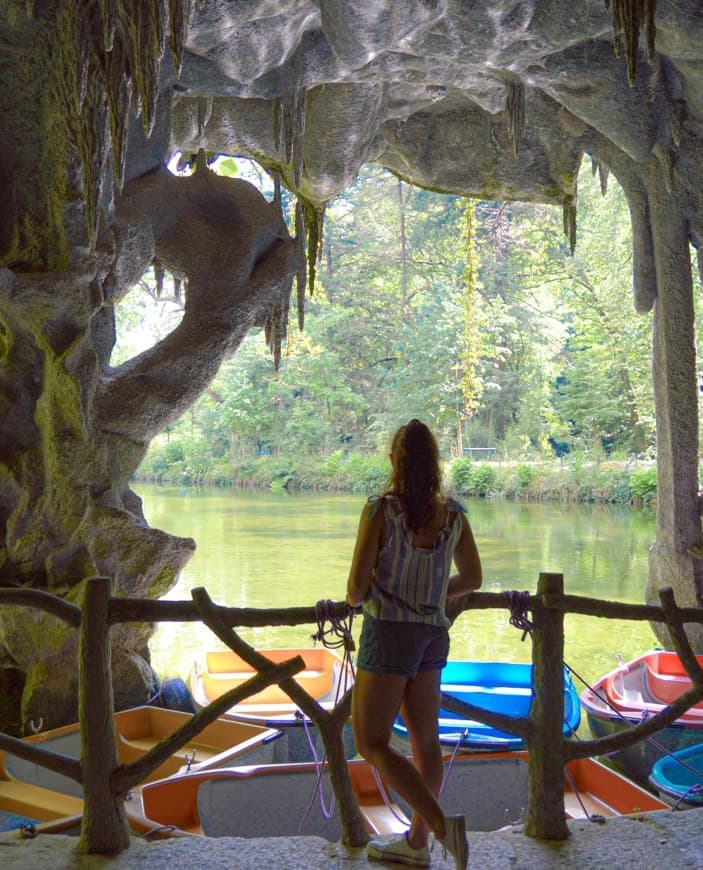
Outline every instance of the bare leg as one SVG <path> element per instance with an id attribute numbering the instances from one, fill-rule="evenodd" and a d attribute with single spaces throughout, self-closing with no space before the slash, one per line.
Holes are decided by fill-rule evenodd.
<path id="1" fill-rule="evenodd" d="M 352 707 L 352 717 L 355 741 L 360 754 L 376 767 L 380 774 L 397 793 L 406 800 L 413 810 L 440 839 L 446 833 L 444 816 L 433 792 L 424 781 L 421 773 L 409 760 L 390 745 L 391 731 L 394 719 L 404 700 L 409 681 L 407 677 L 388 674 L 377 674 L 359 668 L 355 679 Z M 421 724 L 416 738 L 422 744 L 426 738 Z M 422 715 L 416 714 L 415 718 L 422 720 Z M 420 693 L 412 692 L 414 697 Z"/>
<path id="2" fill-rule="evenodd" d="M 402 715 L 407 726 L 412 749 L 414 763 L 421 775 L 424 782 L 435 797 L 438 797 L 443 778 L 444 768 L 438 733 L 438 719 L 440 703 L 440 670 L 426 670 L 419 672 L 415 678 L 409 679 L 401 708 Z M 428 843 L 429 826 L 423 817 L 415 813 L 407 837 L 409 844 L 414 848 L 424 847 Z"/>

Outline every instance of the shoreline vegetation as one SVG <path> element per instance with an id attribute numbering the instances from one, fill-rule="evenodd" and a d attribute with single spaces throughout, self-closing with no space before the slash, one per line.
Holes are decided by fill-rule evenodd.
<path id="1" fill-rule="evenodd" d="M 583 455 L 564 458 L 524 461 L 453 459 L 444 462 L 445 488 L 459 496 L 486 498 L 504 498 L 522 501 L 622 504 L 648 508 L 654 506 L 657 488 L 656 466 L 652 460 L 641 461 L 605 459 L 598 461 Z M 338 451 L 327 456 L 259 456 L 237 462 L 219 460 L 199 467 L 183 457 L 169 456 L 167 451 L 156 451 L 149 454 L 135 476 L 135 480 L 163 485 L 233 487 L 275 491 L 307 491 L 372 493 L 380 490 L 388 479 L 389 465 L 387 459 L 353 452 Z"/>

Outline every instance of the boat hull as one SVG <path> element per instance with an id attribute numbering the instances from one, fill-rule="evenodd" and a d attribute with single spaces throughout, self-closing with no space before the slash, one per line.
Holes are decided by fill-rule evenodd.
<path id="1" fill-rule="evenodd" d="M 703 808 L 703 743 L 699 743 L 663 756 L 653 765 L 649 780 L 650 785 L 658 791 L 660 798 L 670 805 L 679 808 Z"/>
<path id="2" fill-rule="evenodd" d="M 607 674 L 581 693 L 581 701 L 590 731 L 594 737 L 610 736 L 631 728 L 664 709 L 692 685 L 677 655 L 668 651 L 652 650 Z M 703 702 L 700 702 L 672 723 L 656 733 L 653 738 L 643 740 L 625 749 L 612 753 L 610 757 L 629 775 L 641 783 L 647 784 L 654 765 L 667 754 L 703 742 Z M 697 656 L 699 662 L 703 667 L 703 656 Z"/>
<path id="3" fill-rule="evenodd" d="M 0 829 L 13 830 L 23 825 L 51 824 L 52 830 L 78 831 L 83 810 L 83 794 L 81 784 L 66 776 L 12 754 L 0 751 Z M 208 769 L 232 763 L 244 757 L 259 764 L 273 761 L 273 746 L 281 735 L 278 730 L 256 725 L 217 719 L 185 746 L 171 756 L 148 776 L 149 781 L 174 775 L 188 767 L 192 769 Z M 119 763 L 127 763 L 136 760 L 192 718 L 192 714 L 160 708 L 145 706 L 117 712 L 114 716 Z M 58 754 L 79 759 L 81 749 L 80 726 L 76 723 L 27 737 L 26 741 Z"/>
<path id="4" fill-rule="evenodd" d="M 144 785 L 137 800 L 127 807 L 131 825 L 143 832 L 174 824 L 181 834 L 238 837 L 268 837 L 314 835 L 336 842 L 342 835 L 337 811 L 329 812 L 333 802 L 328 769 L 309 764 L 240 767 L 185 775 Z M 470 830 L 491 831 L 523 819 L 529 796 L 527 752 L 493 753 L 478 752 L 445 759 L 446 779 L 440 800 L 445 812 L 465 814 Z M 667 808 L 665 803 L 613 770 L 590 758 L 569 763 L 565 784 L 565 810 L 568 818 L 582 818 L 594 814 L 604 818 Z M 368 762 L 356 759 L 348 762 L 352 786 L 371 834 L 394 834 L 406 831 L 412 810 L 396 795 L 380 787 Z M 318 780 L 323 790 L 325 809 L 321 806 L 317 792 Z"/>
<path id="5" fill-rule="evenodd" d="M 297 706 L 279 686 L 274 684 L 229 709 L 223 716 L 231 719 L 280 729 L 283 736 L 274 749 L 274 763 L 299 763 L 318 760 L 324 757 L 325 751 L 321 738 L 313 724 L 301 714 Z M 324 647 L 310 648 L 264 649 L 258 651 L 272 662 L 281 663 L 299 655 L 305 660 L 305 669 L 293 678 L 321 707 L 331 710 L 353 683 L 352 669 L 335 653 Z M 196 709 L 202 709 L 228 691 L 243 685 L 256 674 L 256 670 L 231 650 L 205 652 L 197 660 L 190 676 L 190 691 Z M 347 722 L 342 731 L 345 756 L 352 759 L 356 753 L 351 724 Z"/>
<path id="6" fill-rule="evenodd" d="M 508 715 L 517 719 L 529 716 L 533 693 L 531 664 L 493 662 L 449 661 L 441 673 L 441 689 L 444 693 L 488 711 Z M 440 742 L 446 746 L 455 746 L 458 742 L 462 750 L 475 751 L 507 751 L 525 748 L 523 740 L 515 735 L 499 730 L 479 721 L 467 719 L 442 708 L 439 715 Z M 580 722 L 579 698 L 569 673 L 564 670 L 564 736 L 570 736 L 578 729 Z M 410 753 L 410 746 L 406 727 L 400 714 L 393 725 L 393 743 L 402 751 Z"/>

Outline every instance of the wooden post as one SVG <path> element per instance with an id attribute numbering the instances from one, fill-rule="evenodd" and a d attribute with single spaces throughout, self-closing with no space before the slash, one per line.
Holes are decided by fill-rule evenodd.
<path id="1" fill-rule="evenodd" d="M 111 652 L 109 618 L 111 579 L 106 577 L 94 577 L 87 579 L 79 635 L 79 717 L 81 725 L 81 763 L 83 775 L 84 813 L 77 851 L 92 854 L 116 854 L 129 848 L 130 836 L 123 800 L 114 796 L 111 779 L 118 763 L 114 718 L 114 704 L 110 658 Z"/>
<path id="2" fill-rule="evenodd" d="M 562 840 L 568 837 L 564 803 L 564 780 L 563 737 L 562 733 L 564 714 L 563 683 L 563 659 L 564 645 L 563 612 L 559 609 L 545 607 L 546 596 L 563 595 L 563 574 L 539 573 L 538 595 L 542 600 L 533 612 L 533 681 L 535 692 L 530 715 L 530 734 L 528 739 L 529 759 L 529 796 L 525 832 L 530 837 Z"/>

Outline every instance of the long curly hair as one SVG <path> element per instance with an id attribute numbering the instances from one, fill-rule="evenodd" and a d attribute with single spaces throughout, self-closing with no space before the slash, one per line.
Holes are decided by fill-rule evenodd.
<path id="1" fill-rule="evenodd" d="M 441 491 L 441 478 L 438 447 L 435 439 L 428 426 L 415 418 L 397 430 L 393 437 L 391 449 L 393 460 L 391 473 L 386 492 L 398 497 L 405 513 L 408 528 L 414 533 L 430 524 L 434 516 L 437 499 Z"/>

